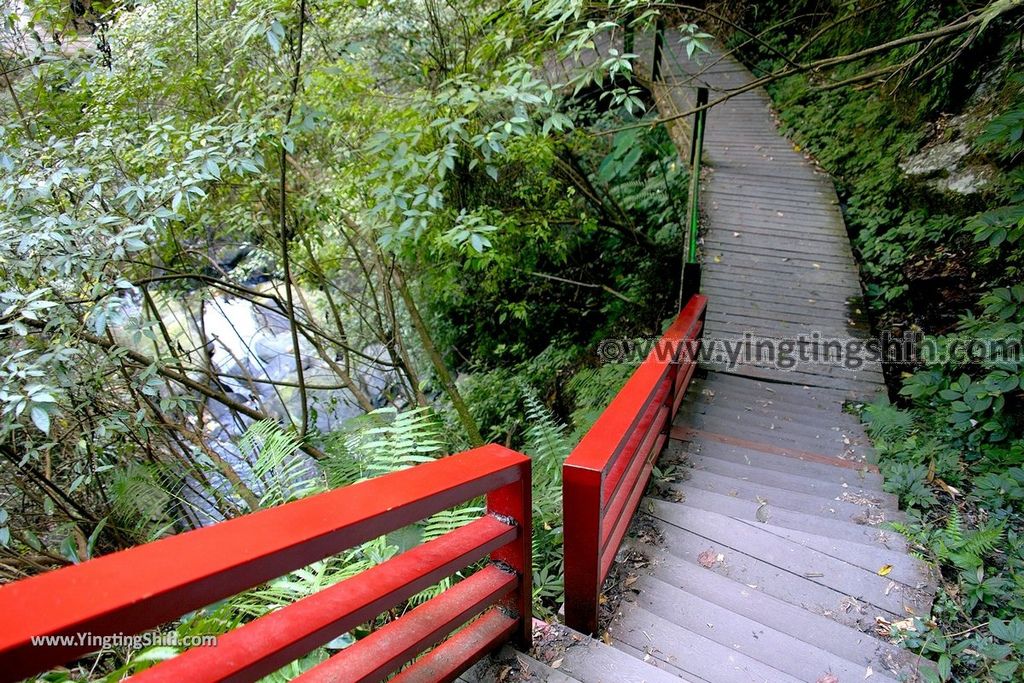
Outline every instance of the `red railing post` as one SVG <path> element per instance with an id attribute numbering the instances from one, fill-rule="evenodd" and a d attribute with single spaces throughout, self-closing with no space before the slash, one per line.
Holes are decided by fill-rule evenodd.
<path id="1" fill-rule="evenodd" d="M 517 481 L 489 493 L 487 497 L 488 512 L 514 524 L 518 530 L 517 539 L 491 554 L 492 560 L 505 565 L 519 576 L 519 587 L 509 596 L 502 601 L 503 606 L 514 613 L 521 621 L 515 640 L 517 645 L 526 649 L 532 647 L 532 492 L 531 461 L 527 460 L 518 465 L 519 477 Z"/>
<path id="2" fill-rule="evenodd" d="M 602 585 L 645 489 L 652 468 L 669 435 L 673 419 L 694 371 L 696 358 L 691 350 L 701 332 L 707 301 L 704 296 L 696 295 L 689 299 L 677 318 L 563 464 L 563 490 L 565 605 L 565 623 L 577 631 L 594 634 L 598 628 L 598 609 Z"/>
<path id="3" fill-rule="evenodd" d="M 602 500 L 601 488 L 603 476 L 601 471 L 567 464 L 563 469 L 563 509 L 565 620 L 568 626 L 583 633 L 592 634 L 597 631 L 597 611 L 602 580 L 600 573 Z"/>

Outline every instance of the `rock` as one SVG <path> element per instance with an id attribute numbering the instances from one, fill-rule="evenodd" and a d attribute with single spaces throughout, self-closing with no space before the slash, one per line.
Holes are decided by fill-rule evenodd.
<path id="1" fill-rule="evenodd" d="M 925 181 L 925 185 L 936 192 L 966 196 L 979 193 L 993 181 L 998 172 L 992 165 L 971 163 L 969 159 L 973 151 L 970 145 L 961 138 L 949 141 L 929 145 L 917 153 L 906 158 L 899 166 L 908 177 Z"/>
<path id="2" fill-rule="evenodd" d="M 997 175 L 997 171 L 994 167 L 986 165 L 971 166 L 953 171 L 945 177 L 934 179 L 927 184 L 938 191 L 963 195 L 971 195 L 976 194 L 990 184 Z"/>
<path id="3" fill-rule="evenodd" d="M 910 177 L 929 177 L 937 173 L 948 172 L 958 168 L 963 159 L 971 153 L 971 147 L 961 139 L 932 145 L 926 147 L 899 164 L 900 169 Z"/>

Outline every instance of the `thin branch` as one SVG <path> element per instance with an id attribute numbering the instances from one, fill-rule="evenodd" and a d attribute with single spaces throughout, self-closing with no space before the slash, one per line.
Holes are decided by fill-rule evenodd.
<path id="1" fill-rule="evenodd" d="M 1024 0 L 1000 0 L 966 19 L 932 30 L 906 36 L 851 53 L 784 67 L 736 88 L 726 90 L 724 95 L 704 105 L 655 119 L 594 132 L 591 135 L 607 135 L 635 128 L 649 127 L 687 117 L 699 111 L 713 108 L 737 96 L 790 76 L 809 71 L 818 71 L 861 60 L 891 51 L 903 46 L 916 44 L 963 33 L 990 23 L 996 19 L 1020 9 L 1024 4 Z"/>
<path id="2" fill-rule="evenodd" d="M 601 289 L 618 298 L 628 303 L 633 304 L 638 303 L 623 294 L 604 284 L 590 283 L 583 282 L 535 271 L 525 271 L 531 276 L 586 288 L 590 288 Z"/>

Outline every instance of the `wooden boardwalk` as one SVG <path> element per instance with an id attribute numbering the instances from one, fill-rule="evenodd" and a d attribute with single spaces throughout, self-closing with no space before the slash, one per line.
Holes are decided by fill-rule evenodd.
<path id="1" fill-rule="evenodd" d="M 868 333 L 857 269 L 831 180 L 777 131 L 767 95 L 760 88 L 737 96 L 709 111 L 705 142 L 706 174 L 703 180 L 703 293 L 710 297 L 705 335 L 708 345 L 720 339 L 804 339 L 801 345 L 813 359 L 786 370 L 762 357 L 706 366 L 676 418 L 659 466 L 679 468 L 682 479 L 659 497 L 642 500 L 639 510 L 657 529 L 626 541 L 631 576 L 619 586 L 624 595 L 600 641 L 553 626 L 540 631 L 540 641 L 564 641 L 561 648 L 538 648 L 546 664 L 518 654 L 518 666 L 529 680 L 578 681 L 877 681 L 914 680 L 918 660 L 878 635 L 888 624 L 928 614 L 935 586 L 928 566 L 909 555 L 906 541 L 883 524 L 900 517 L 896 498 L 885 491 L 860 421 L 843 409 L 849 400 L 867 400 L 885 387 L 878 361 L 851 368 L 821 359 L 826 340 L 839 340 L 843 347 L 867 341 Z M 689 62 L 676 34 L 668 32 L 663 83 L 654 87 L 662 115 L 691 108 L 696 84 L 710 87 L 712 100 L 754 78 L 740 63 L 719 53 Z M 689 149 L 684 129 L 670 129 L 681 149 Z M 637 36 L 638 52 L 649 55 L 652 46 Z"/>

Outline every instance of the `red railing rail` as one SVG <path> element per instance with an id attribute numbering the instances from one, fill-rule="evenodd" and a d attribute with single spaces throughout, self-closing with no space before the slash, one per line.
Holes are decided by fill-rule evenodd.
<path id="1" fill-rule="evenodd" d="M 563 464 L 564 561 L 565 565 L 565 621 L 568 626 L 584 633 L 595 633 L 597 626 L 599 597 L 602 586 L 648 481 L 651 469 L 666 440 L 668 431 L 694 372 L 707 301 L 706 297 L 694 294 L 673 323 Z"/>
<path id="2" fill-rule="evenodd" d="M 80 633 L 95 637 L 136 634 L 471 499 L 486 495 L 487 514 L 438 538 L 412 548 L 368 570 L 219 636 L 216 646 L 192 648 L 135 676 L 145 681 L 191 681 L 256 680 L 401 603 L 426 588 L 489 555 L 491 564 L 305 673 L 303 680 L 379 681 L 414 659 L 393 681 L 450 681 L 498 644 L 511 640 L 528 648 L 531 637 L 531 478 L 529 457 L 499 446 L 490 445 L 274 508 L 261 511 L 0 587 L 0 680 L 17 680 L 80 657 L 96 647 L 76 643 Z M 40 636 L 70 636 L 61 646 L 32 644 Z"/>

